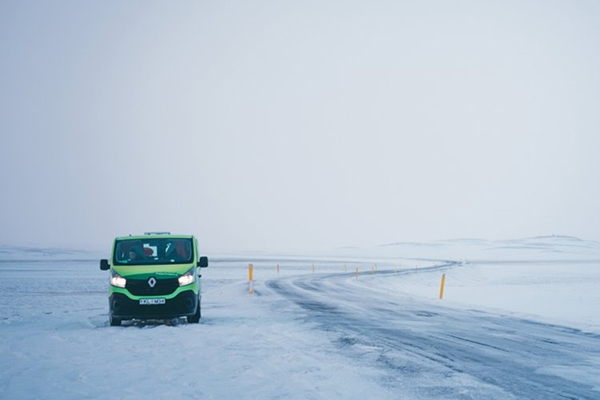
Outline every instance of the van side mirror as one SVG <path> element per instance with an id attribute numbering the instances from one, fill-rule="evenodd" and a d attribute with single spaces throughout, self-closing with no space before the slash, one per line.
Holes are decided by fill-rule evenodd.
<path id="1" fill-rule="evenodd" d="M 100 262 L 100 269 L 103 270 L 109 270 L 110 268 L 110 266 L 107 259 L 101 259 Z"/>
<path id="2" fill-rule="evenodd" d="M 200 268 L 204 268 L 208 267 L 208 258 L 205 256 L 201 256 L 199 260 L 198 265 Z"/>

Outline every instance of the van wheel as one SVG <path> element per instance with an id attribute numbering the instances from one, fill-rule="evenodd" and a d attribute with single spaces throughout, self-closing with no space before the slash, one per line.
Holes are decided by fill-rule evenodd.
<path id="1" fill-rule="evenodd" d="M 187 316 L 187 322 L 190 323 L 199 323 L 199 321 L 201 318 L 201 306 L 199 301 L 196 313 L 192 316 Z"/>
<path id="2" fill-rule="evenodd" d="M 109 317 L 110 326 L 121 326 L 122 319 L 114 318 L 111 314 Z"/>

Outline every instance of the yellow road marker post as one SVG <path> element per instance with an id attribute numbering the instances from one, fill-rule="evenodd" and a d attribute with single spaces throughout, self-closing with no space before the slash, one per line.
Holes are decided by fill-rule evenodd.
<path id="1" fill-rule="evenodd" d="M 249 265 L 249 293 L 250 295 L 254 294 L 253 283 L 253 265 L 251 262 Z"/>
<path id="2" fill-rule="evenodd" d="M 443 274 L 441 280 L 440 292 L 439 297 L 441 299 L 443 299 L 444 290 L 445 282 L 445 274 Z"/>

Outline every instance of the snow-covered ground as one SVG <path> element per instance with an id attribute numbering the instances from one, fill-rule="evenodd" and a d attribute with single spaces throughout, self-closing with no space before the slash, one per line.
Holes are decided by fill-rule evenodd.
<path id="1" fill-rule="evenodd" d="M 121 327 L 107 326 L 107 273 L 99 270 L 98 254 L 51 249 L 0 248 L 0 399 L 148 399 L 176 398 L 217 399 L 237 398 L 348 399 L 442 399 L 600 398 L 600 245 L 570 237 L 544 237 L 498 242 L 471 240 L 395 244 L 369 249 L 342 249 L 311 257 L 284 255 L 210 255 L 211 266 L 203 272 L 203 318 L 198 326 L 180 321 L 138 322 Z M 254 296 L 248 293 L 248 265 L 254 263 Z M 438 299 L 441 275 L 446 274 L 444 300 Z"/>

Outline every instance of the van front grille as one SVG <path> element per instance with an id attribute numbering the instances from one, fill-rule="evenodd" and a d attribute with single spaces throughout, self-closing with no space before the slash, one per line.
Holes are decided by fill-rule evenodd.
<path id="1" fill-rule="evenodd" d="M 126 288 L 131 294 L 138 296 L 149 296 L 168 295 L 174 292 L 178 288 L 179 284 L 178 279 L 174 278 L 168 279 L 159 279 L 151 277 L 146 279 L 127 279 Z M 154 287 L 150 284 L 154 282 Z"/>

